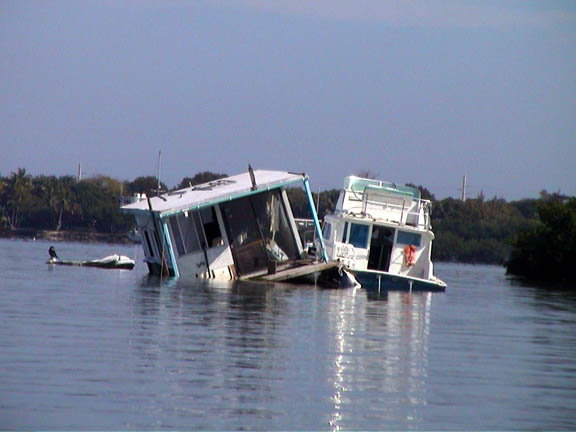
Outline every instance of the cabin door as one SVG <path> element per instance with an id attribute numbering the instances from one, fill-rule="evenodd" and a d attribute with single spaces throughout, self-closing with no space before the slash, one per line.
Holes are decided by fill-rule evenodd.
<path id="1" fill-rule="evenodd" d="M 267 268 L 268 258 L 263 240 L 250 198 L 251 197 L 247 197 L 220 204 L 220 206 L 237 272 L 241 276 L 260 270 Z"/>
<path id="2" fill-rule="evenodd" d="M 220 204 L 235 264 L 240 275 L 245 275 L 257 271 L 268 270 L 268 264 L 283 262 L 299 258 L 300 254 L 296 241 L 296 234 L 292 230 L 288 213 L 285 208 L 279 190 L 265 191 L 254 195 Z"/>
<path id="3" fill-rule="evenodd" d="M 389 271 L 391 253 L 392 251 L 394 236 L 394 230 L 390 228 L 373 225 L 368 262 L 368 269 L 374 270 Z"/>

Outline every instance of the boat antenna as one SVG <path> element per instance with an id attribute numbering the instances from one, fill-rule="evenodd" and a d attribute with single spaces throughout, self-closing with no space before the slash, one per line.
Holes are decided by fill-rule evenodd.
<path id="1" fill-rule="evenodd" d="M 161 151 L 160 149 L 158 153 L 157 172 L 157 196 L 161 195 L 160 194 L 160 176 L 161 158 Z"/>
<path id="2" fill-rule="evenodd" d="M 249 163 L 248 168 L 252 185 L 251 190 L 253 190 L 253 191 L 257 189 L 257 183 L 256 185 L 255 175 L 253 169 Z"/>

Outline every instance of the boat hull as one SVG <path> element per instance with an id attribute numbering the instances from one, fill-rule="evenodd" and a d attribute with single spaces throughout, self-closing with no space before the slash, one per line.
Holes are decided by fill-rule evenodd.
<path id="1" fill-rule="evenodd" d="M 58 265 L 73 266 L 92 267 L 110 269 L 133 269 L 135 265 L 135 262 L 127 257 L 121 256 L 111 256 L 98 260 L 78 261 L 68 260 L 50 259 L 46 264 Z"/>
<path id="2" fill-rule="evenodd" d="M 372 272 L 352 270 L 356 278 L 363 288 L 369 291 L 413 291 L 444 292 L 446 289 L 446 284 L 438 279 L 434 280 L 428 280 L 413 278 L 382 272 Z"/>

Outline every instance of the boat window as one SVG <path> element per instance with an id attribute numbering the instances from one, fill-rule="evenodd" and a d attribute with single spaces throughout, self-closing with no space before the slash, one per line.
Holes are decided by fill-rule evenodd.
<path id="1" fill-rule="evenodd" d="M 266 268 L 267 262 L 267 256 L 252 205 L 249 197 L 245 197 L 220 204 L 227 232 L 237 271 L 240 275 L 248 274 L 254 271 Z"/>
<path id="2" fill-rule="evenodd" d="M 397 236 L 397 243 L 402 244 L 409 245 L 413 245 L 419 247 L 421 244 L 421 234 L 417 233 L 408 232 L 399 230 Z"/>
<path id="3" fill-rule="evenodd" d="M 200 209 L 200 216 L 202 223 L 206 240 L 208 247 L 213 247 L 223 245 L 223 239 L 219 224 L 216 215 L 214 206 L 211 207 Z"/>
<path id="4" fill-rule="evenodd" d="M 349 226 L 348 222 L 345 222 L 344 227 L 343 233 L 342 236 L 342 243 L 346 243 L 348 235 L 348 230 Z"/>
<path id="5" fill-rule="evenodd" d="M 180 229 L 177 218 L 176 216 L 172 216 L 168 218 L 172 234 L 172 238 L 176 246 L 177 251 L 179 256 L 184 255 L 186 252 L 184 246 Z"/>
<path id="6" fill-rule="evenodd" d="M 194 211 L 189 214 L 194 223 L 197 239 L 199 243 L 199 249 L 207 249 L 207 243 L 203 227 L 203 222 L 201 218 L 200 212 Z"/>
<path id="7" fill-rule="evenodd" d="M 331 235 L 331 231 L 332 225 L 329 223 L 325 223 L 323 229 L 323 238 L 326 240 L 330 240 Z"/>
<path id="8" fill-rule="evenodd" d="M 369 225 L 365 225 L 352 223 L 350 225 L 350 231 L 349 242 L 356 247 L 366 249 L 368 242 L 368 237 Z"/>
<path id="9" fill-rule="evenodd" d="M 290 259 L 295 259 L 299 257 L 299 253 L 295 241 L 295 236 L 286 213 L 280 191 L 275 190 L 265 193 L 254 195 L 251 198 L 258 223 L 264 239 L 267 252 L 270 259 L 274 261 L 284 261 Z"/>
<path id="10" fill-rule="evenodd" d="M 157 255 L 158 257 L 163 259 L 165 254 L 166 254 L 166 246 L 164 242 L 164 238 L 159 235 L 158 231 L 154 230 L 153 229 L 153 234 L 155 241 Z"/>
<path id="11" fill-rule="evenodd" d="M 152 257 L 154 256 L 154 252 L 152 246 L 148 230 L 145 230 L 144 232 L 147 248 L 147 255 Z"/>
<path id="12" fill-rule="evenodd" d="M 194 216 L 196 212 L 189 212 L 187 217 L 186 214 L 180 214 L 177 216 L 178 224 L 181 232 L 181 236 L 184 249 L 184 253 L 192 253 L 201 250 L 201 246 L 196 230 L 194 220 Z"/>
<path id="13" fill-rule="evenodd" d="M 313 243 L 315 238 L 315 225 L 313 220 L 301 219 L 295 219 L 295 220 L 302 244 L 305 245 L 308 243 Z"/>
<path id="14" fill-rule="evenodd" d="M 279 262 L 299 258 L 299 251 L 296 244 L 296 234 L 292 229 L 288 213 L 285 207 L 280 191 L 274 190 L 260 193 L 220 204 L 224 221 L 238 273 L 242 275 L 255 271 L 265 269 L 270 261 Z"/>

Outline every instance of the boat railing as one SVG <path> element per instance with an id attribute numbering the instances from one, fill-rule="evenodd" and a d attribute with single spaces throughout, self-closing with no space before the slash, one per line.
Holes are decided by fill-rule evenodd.
<path id="1" fill-rule="evenodd" d="M 388 200 L 371 200 L 364 196 L 359 199 L 353 196 L 348 198 L 349 205 L 353 202 L 357 202 L 359 206 L 347 206 L 342 210 L 344 213 L 365 215 L 370 217 L 375 220 L 383 220 L 422 229 L 431 230 L 430 212 L 431 208 L 431 201 L 422 199 L 414 198 L 407 203 L 403 200 L 399 200 L 397 204 Z"/>

